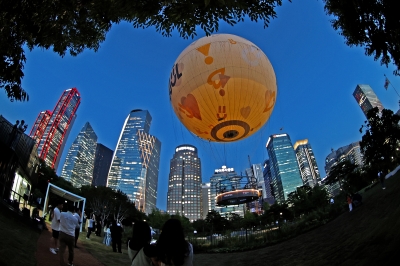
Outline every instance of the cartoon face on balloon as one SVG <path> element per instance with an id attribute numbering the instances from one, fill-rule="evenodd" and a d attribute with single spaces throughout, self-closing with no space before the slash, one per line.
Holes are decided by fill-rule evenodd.
<path id="1" fill-rule="evenodd" d="M 170 101 L 175 113 L 183 125 L 196 135 L 206 140 L 218 142 L 233 142 L 251 136 L 267 122 L 273 110 L 276 100 L 277 90 L 275 73 L 267 57 L 259 48 L 249 41 L 238 36 L 227 34 L 219 34 L 201 38 L 190 45 L 179 55 L 170 73 L 169 88 Z"/>

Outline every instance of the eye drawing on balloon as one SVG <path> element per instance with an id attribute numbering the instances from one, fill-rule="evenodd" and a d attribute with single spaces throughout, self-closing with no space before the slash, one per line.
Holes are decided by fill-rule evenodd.
<path id="1" fill-rule="evenodd" d="M 169 97 L 175 113 L 183 125 L 190 131 L 199 137 L 214 142 L 234 142 L 250 136 L 260 129 L 268 120 L 275 105 L 277 94 L 276 78 L 272 66 L 267 57 L 259 48 L 249 41 L 241 37 L 229 34 L 219 34 L 201 38 L 190 45 L 179 55 L 172 68 L 169 83 Z"/>

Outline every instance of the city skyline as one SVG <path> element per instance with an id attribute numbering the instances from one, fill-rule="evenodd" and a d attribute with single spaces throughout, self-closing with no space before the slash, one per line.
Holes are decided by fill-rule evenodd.
<path id="1" fill-rule="evenodd" d="M 175 117 L 168 98 L 168 82 L 172 65 L 184 49 L 192 42 L 204 36 L 200 29 L 196 38 L 187 40 L 180 38 L 178 33 L 174 31 L 172 37 L 167 38 L 156 32 L 154 28 L 144 29 L 135 29 L 127 23 L 114 25 L 98 52 L 86 51 L 76 57 L 66 55 L 63 59 L 51 51 L 36 49 L 26 53 L 25 75 L 22 83 L 31 98 L 28 102 L 10 102 L 3 94 L 0 98 L 0 113 L 11 122 L 24 119 L 29 126 L 33 125 L 38 113 L 43 110 L 52 110 L 63 90 L 76 87 L 81 94 L 82 100 L 66 146 L 70 146 L 84 124 L 89 121 L 98 134 L 98 141 L 111 149 L 115 150 L 122 125 L 127 114 L 133 109 L 147 109 L 153 117 L 152 132 L 164 144 L 161 151 L 157 207 L 166 210 L 169 163 L 171 154 L 177 146 L 187 143 L 197 147 L 202 164 L 202 176 L 204 184 L 222 164 L 235 168 L 239 174 L 249 167 L 248 155 L 252 163 L 263 163 L 267 157 L 265 145 L 270 134 L 288 133 L 293 142 L 307 138 L 312 146 L 322 179 L 324 175 L 324 161 L 331 151 L 360 140 L 362 136 L 358 131 L 366 118 L 352 95 L 357 84 L 369 84 L 385 107 L 397 113 L 399 99 L 390 84 L 388 89 L 384 90 L 385 74 L 396 89 L 400 88 L 400 78 L 391 75 L 395 68 L 391 65 L 387 68 L 371 57 L 365 56 L 363 48 L 347 46 L 343 38 L 330 25 L 330 17 L 325 14 L 322 1 L 284 3 L 282 7 L 277 7 L 277 18 L 271 20 L 270 26 L 264 29 L 262 24 L 246 20 L 232 27 L 222 22 L 218 33 L 227 33 L 240 36 L 254 43 L 267 55 L 275 72 L 277 81 L 277 101 L 271 116 L 264 127 L 248 139 L 229 145 L 215 145 L 200 140 L 189 133 Z M 66 154 L 65 150 L 60 161 L 65 161 Z"/>

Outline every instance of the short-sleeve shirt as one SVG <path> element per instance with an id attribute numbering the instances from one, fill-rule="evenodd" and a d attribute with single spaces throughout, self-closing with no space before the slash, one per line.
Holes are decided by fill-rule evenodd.
<path id="1" fill-rule="evenodd" d="M 151 263 L 151 259 L 146 256 L 142 247 L 139 251 L 130 249 L 128 245 L 128 251 L 129 257 L 132 261 L 131 266 L 144 266 L 148 265 L 148 266 L 152 265 Z"/>
<path id="2" fill-rule="evenodd" d="M 71 236 L 75 236 L 75 228 L 79 225 L 78 218 L 74 216 L 71 212 L 67 211 L 69 212 L 64 212 L 61 214 L 60 221 L 60 231 Z"/>
<path id="3" fill-rule="evenodd" d="M 76 228 L 80 228 L 81 221 L 80 217 L 78 213 L 73 213 L 73 216 L 77 218 L 78 222 L 78 224 Z"/>
<path id="4" fill-rule="evenodd" d="M 59 209 L 57 208 L 59 207 L 55 207 L 53 211 L 53 217 L 51 225 L 52 230 L 59 231 L 60 231 L 60 221 L 61 213 Z"/>

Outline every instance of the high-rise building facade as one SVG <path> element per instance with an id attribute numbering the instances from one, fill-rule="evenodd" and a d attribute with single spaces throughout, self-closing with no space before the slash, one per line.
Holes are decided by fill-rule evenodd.
<path id="1" fill-rule="evenodd" d="M 246 174 L 248 178 L 253 177 L 256 179 L 257 185 L 257 189 L 259 190 L 259 194 L 263 196 L 254 201 L 247 203 L 247 209 L 253 212 L 260 214 L 262 213 L 262 209 L 264 201 L 263 197 L 266 193 L 266 189 L 263 174 L 263 169 L 261 164 L 252 164 L 251 167 L 246 169 Z"/>
<path id="2" fill-rule="evenodd" d="M 94 162 L 93 175 L 92 186 L 106 186 L 107 184 L 107 179 L 113 155 L 113 150 L 110 149 L 104 145 L 99 143 L 97 143 Z"/>
<path id="3" fill-rule="evenodd" d="M 236 185 L 240 181 L 242 177 L 237 174 L 233 168 L 229 168 L 223 165 L 221 169 L 215 169 L 214 173 L 210 179 L 210 186 L 211 210 L 214 210 L 220 213 L 222 217 L 227 217 L 229 213 L 234 213 L 239 215 L 243 217 L 246 210 L 246 204 L 233 205 L 229 206 L 218 206 L 216 203 L 216 199 L 218 192 L 218 183 L 221 183 L 230 190 L 234 190 Z"/>
<path id="4" fill-rule="evenodd" d="M 270 162 L 271 178 L 271 182 L 273 189 L 275 199 L 280 203 L 288 199 L 287 198 L 288 194 L 296 190 L 296 188 L 302 186 L 303 184 L 295 152 L 290 138 L 288 134 L 278 134 L 274 135 L 271 135 L 268 140 L 266 146 L 268 153 Z"/>
<path id="5" fill-rule="evenodd" d="M 366 117 L 368 112 L 368 111 L 373 108 L 378 107 L 380 113 L 384 108 L 377 96 L 369 85 L 362 85 L 358 84 L 355 89 L 356 90 L 352 93 L 355 99 L 361 108 Z"/>
<path id="6" fill-rule="evenodd" d="M 332 167 L 333 167 L 339 163 L 347 160 L 354 164 L 358 166 L 363 166 L 363 155 L 362 155 L 359 142 L 354 142 L 350 144 L 342 147 L 336 150 L 332 149 L 330 154 L 326 157 L 325 162 L 325 171 L 327 176 L 329 176 L 330 171 Z M 330 194 L 334 196 L 340 193 L 340 186 L 339 182 L 335 182 L 326 186 Z M 325 179 L 321 180 L 322 184 L 325 184 Z"/>
<path id="7" fill-rule="evenodd" d="M 202 186 L 202 215 L 201 219 L 206 219 L 208 212 L 212 209 L 211 206 L 211 183 L 203 183 Z"/>
<path id="8" fill-rule="evenodd" d="M 303 184 L 312 187 L 316 186 L 321 180 L 319 171 L 315 157 L 312 149 L 310 144 L 309 144 L 307 139 L 297 141 L 294 145 L 294 148 L 300 170 L 302 181 L 303 179 Z"/>
<path id="9" fill-rule="evenodd" d="M 329 173 L 331 168 L 340 162 L 347 160 L 354 164 L 358 166 L 362 166 L 363 164 L 363 156 L 361 152 L 360 146 L 360 142 L 354 142 L 350 144 L 342 147 L 341 147 L 336 150 L 332 149 L 330 154 L 326 157 L 325 162 L 325 171 L 328 176 Z"/>
<path id="10" fill-rule="evenodd" d="M 79 188 L 84 185 L 92 185 L 95 153 L 97 144 L 97 136 L 89 122 L 86 123 L 74 141 L 69 150 L 66 157 L 65 162 L 62 169 L 61 177 L 70 182 L 74 185 L 72 186 Z"/>
<path id="11" fill-rule="evenodd" d="M 167 197 L 167 213 L 171 215 L 178 213 L 182 214 L 191 221 L 201 219 L 202 215 L 202 206 L 201 195 L 202 189 L 201 162 L 198 156 L 197 148 L 191 145 L 184 144 L 186 145 L 181 145 L 176 148 L 173 157 L 170 161 L 170 168 Z"/>
<path id="12" fill-rule="evenodd" d="M 76 116 L 76 112 L 80 104 L 81 99 L 80 94 L 76 88 L 72 88 L 64 91 L 52 112 L 48 111 L 41 112 L 38 116 L 29 135 L 36 140 L 39 157 L 45 161 L 47 165 L 56 170 L 57 170 L 59 162 L 63 149 Z"/>
<path id="13" fill-rule="evenodd" d="M 271 187 L 272 178 L 269 159 L 268 159 L 264 161 L 263 170 L 264 184 L 265 190 L 265 194 L 263 190 L 263 199 L 265 203 L 266 201 L 269 205 L 273 205 L 275 202 L 275 200 L 272 185 Z"/>
<path id="14" fill-rule="evenodd" d="M 131 201 L 135 203 L 137 209 L 148 214 L 152 212 L 156 207 L 158 180 L 160 154 L 161 150 L 161 143 L 156 137 L 149 134 L 152 118 L 150 114 L 147 110 L 136 109 L 131 111 L 124 123 L 113 157 L 108 177 L 107 186 L 115 190 L 120 190 L 128 196 Z"/>

